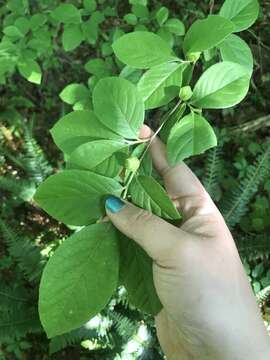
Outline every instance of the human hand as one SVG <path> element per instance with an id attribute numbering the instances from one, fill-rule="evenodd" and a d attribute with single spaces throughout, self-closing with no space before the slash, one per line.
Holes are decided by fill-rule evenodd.
<path id="1" fill-rule="evenodd" d="M 141 245 L 153 260 L 153 273 L 155 286 L 163 308 L 156 318 L 158 338 L 168 360 L 199 360 L 203 359 L 224 360 L 242 360 L 250 359 L 265 360 L 270 358 L 270 343 L 254 297 L 240 260 L 233 238 L 222 216 L 201 183 L 188 167 L 183 163 L 174 167 L 169 166 L 166 159 L 165 145 L 156 137 L 152 142 L 150 149 L 154 165 L 163 178 L 168 195 L 172 198 L 183 217 L 182 226 L 178 228 L 152 214 L 133 205 L 117 199 L 108 199 L 106 203 L 107 213 L 112 222 L 121 232 Z M 144 127 L 141 132 L 142 139 L 151 136 L 149 128 Z"/>

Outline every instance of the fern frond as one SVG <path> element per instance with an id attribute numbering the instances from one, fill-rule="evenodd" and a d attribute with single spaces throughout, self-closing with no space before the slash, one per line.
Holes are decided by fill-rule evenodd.
<path id="1" fill-rule="evenodd" d="M 257 192 L 259 185 L 269 176 L 270 172 L 270 145 L 267 149 L 262 155 L 261 154 L 254 165 L 250 165 L 247 170 L 247 175 L 240 183 L 236 189 L 234 189 L 227 194 L 222 201 L 221 211 L 229 227 L 233 227 L 237 224 L 248 209 L 248 204 L 253 195 Z"/>
<path id="2" fill-rule="evenodd" d="M 209 193 L 211 197 L 215 199 L 217 196 L 218 181 L 218 177 L 221 167 L 221 159 L 222 151 L 220 146 L 216 146 L 208 151 L 207 153 L 205 171 L 205 176 L 203 180 L 204 185 L 208 193 Z"/>
<path id="3" fill-rule="evenodd" d="M 255 260 L 262 259 L 266 258 L 270 256 L 270 235 L 266 235 L 262 234 L 264 235 L 250 236 L 243 238 L 237 240 L 236 243 L 241 258 L 248 260 Z"/>
<path id="4" fill-rule="evenodd" d="M 116 330 L 118 334 L 122 339 L 123 342 L 126 342 L 137 332 L 140 325 L 139 322 L 133 321 L 127 317 L 117 312 L 113 311 L 112 310 L 109 314 L 109 318 L 111 319 Z"/>
<path id="5" fill-rule="evenodd" d="M 54 353 L 64 349 L 69 346 L 74 346 L 72 345 L 78 344 L 82 341 L 86 339 L 93 339 L 98 337 L 98 335 L 96 329 L 90 328 L 89 328 L 86 323 L 85 325 L 68 333 L 58 336 L 55 337 L 50 341 L 49 350 L 51 356 Z"/>
<path id="6" fill-rule="evenodd" d="M 26 304 L 27 302 L 28 304 L 30 299 L 29 296 L 29 292 L 23 287 L 15 287 L 17 288 L 10 287 L 0 284 L 0 312 L 3 311 L 8 311 Z"/>
<path id="7" fill-rule="evenodd" d="M 52 171 L 52 167 L 49 164 L 44 155 L 43 151 L 33 136 L 31 131 L 29 127 L 25 126 L 24 139 L 24 148 L 26 152 L 26 155 L 24 159 L 25 170 L 31 178 L 38 184 L 42 182 Z"/>
<path id="8" fill-rule="evenodd" d="M 270 297 L 270 286 L 268 286 L 257 293 L 257 295 L 256 295 L 258 303 L 261 304 L 265 303 Z"/>
<path id="9" fill-rule="evenodd" d="M 27 305 L 19 308 L 14 308 L 10 311 L 0 312 L 0 343 L 6 340 L 10 340 L 12 338 L 16 338 L 18 339 L 23 337 L 27 334 L 31 333 L 35 333 L 41 331 L 41 327 L 37 311 L 37 309 Z"/>
<path id="10" fill-rule="evenodd" d="M 29 201 L 31 200 L 36 189 L 36 187 L 34 183 L 26 180 L 18 179 L 6 176 L 0 176 L 0 189 L 10 192 L 16 197 L 17 197 L 24 201 Z"/>
<path id="11" fill-rule="evenodd" d="M 0 218 L 0 232 L 2 233 L 4 240 L 7 245 L 9 253 L 16 261 L 19 267 L 25 276 L 30 282 L 34 282 L 39 280 L 44 266 L 46 261 L 46 259 L 42 256 L 38 246 L 34 244 L 31 240 L 25 237 L 19 236 L 2 220 Z"/>

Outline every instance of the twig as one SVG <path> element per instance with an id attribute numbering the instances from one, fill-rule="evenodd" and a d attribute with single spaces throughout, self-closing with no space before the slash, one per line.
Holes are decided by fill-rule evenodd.
<path id="1" fill-rule="evenodd" d="M 234 127 L 233 126 L 230 130 L 231 134 L 236 134 L 243 131 L 248 131 L 252 130 L 255 131 L 263 127 L 270 127 L 270 114 L 265 116 L 264 116 L 247 122 L 238 126 Z"/>
<path id="2" fill-rule="evenodd" d="M 179 100 L 172 110 L 165 114 L 164 119 L 159 127 L 151 137 L 149 141 L 149 139 L 147 139 L 148 143 L 145 149 L 140 158 L 140 166 L 141 164 L 141 163 L 146 154 L 154 140 L 157 136 L 163 127 L 170 117 L 177 109 L 181 103 L 181 100 Z M 124 200 L 126 198 L 129 186 L 135 175 L 137 171 L 136 172 L 132 172 L 127 179 L 126 184 L 124 188 L 123 196 Z"/>

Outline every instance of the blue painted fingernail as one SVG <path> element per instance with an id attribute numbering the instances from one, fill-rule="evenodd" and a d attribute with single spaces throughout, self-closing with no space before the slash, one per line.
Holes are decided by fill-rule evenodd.
<path id="1" fill-rule="evenodd" d="M 105 204 L 106 208 L 113 213 L 116 213 L 120 211 L 125 205 L 125 203 L 119 198 L 112 195 L 111 195 L 107 197 Z"/>

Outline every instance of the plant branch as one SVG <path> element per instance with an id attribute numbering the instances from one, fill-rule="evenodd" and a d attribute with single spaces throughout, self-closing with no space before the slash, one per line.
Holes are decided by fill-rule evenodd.
<path id="1" fill-rule="evenodd" d="M 140 158 L 140 166 L 141 164 L 141 163 L 146 154 L 154 140 L 158 135 L 161 130 L 170 117 L 177 109 L 181 103 L 181 100 L 179 100 L 173 108 L 172 110 L 165 114 L 164 119 L 159 127 L 154 133 L 151 137 L 151 138 L 146 140 L 146 143 L 148 140 L 148 143 L 145 149 Z M 136 174 L 137 170 L 136 172 L 132 172 L 129 176 L 126 183 L 123 194 L 123 198 L 125 199 L 127 195 L 128 189 L 131 182 Z"/>
<path id="2" fill-rule="evenodd" d="M 267 115 L 253 120 L 252 120 L 238 126 L 234 127 L 231 128 L 230 131 L 231 134 L 236 134 L 243 131 L 255 131 L 262 128 L 263 127 L 270 127 L 270 114 Z"/>

